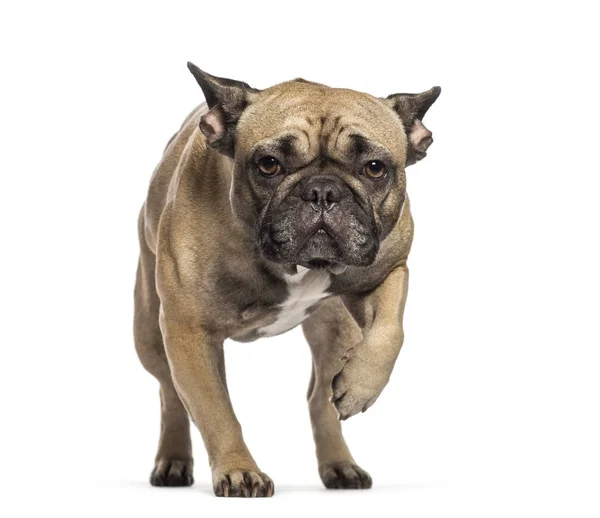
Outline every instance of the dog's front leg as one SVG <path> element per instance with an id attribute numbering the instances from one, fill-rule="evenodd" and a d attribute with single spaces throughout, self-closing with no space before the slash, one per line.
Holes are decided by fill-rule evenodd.
<path id="1" fill-rule="evenodd" d="M 270 478 L 259 470 L 243 439 L 241 427 L 233 411 L 226 384 L 224 363 L 223 340 L 213 336 L 202 328 L 170 322 L 163 314 L 161 325 L 174 384 L 188 412 L 200 430 L 208 453 L 212 474 L 214 492 L 218 496 L 239 496 L 243 497 L 270 496 L 274 493 L 273 483 Z"/>
<path id="2" fill-rule="evenodd" d="M 363 330 L 363 339 L 346 353 L 342 359 L 345 363 L 332 382 L 333 393 L 332 400 L 339 414 L 340 419 L 346 419 L 370 407 L 376 400 L 387 383 L 401 348 L 404 337 L 402 322 L 408 286 L 408 270 L 405 265 L 395 268 L 376 289 L 363 296 L 350 296 L 342 297 L 345 305 Z"/>

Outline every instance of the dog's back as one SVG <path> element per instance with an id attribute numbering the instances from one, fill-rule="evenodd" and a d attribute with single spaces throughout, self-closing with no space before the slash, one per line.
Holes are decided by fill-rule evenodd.
<path id="1" fill-rule="evenodd" d="M 203 103 L 194 109 L 185 119 L 180 129 L 172 136 L 164 150 L 162 158 L 152 174 L 146 201 L 140 215 L 141 225 L 144 233 L 139 237 L 144 239 L 152 252 L 156 252 L 156 243 L 159 220 L 167 203 L 174 195 L 183 169 L 181 165 L 186 153 L 201 153 L 206 150 L 205 138 L 199 130 L 199 122 L 201 117 L 207 110 L 207 105 Z"/>

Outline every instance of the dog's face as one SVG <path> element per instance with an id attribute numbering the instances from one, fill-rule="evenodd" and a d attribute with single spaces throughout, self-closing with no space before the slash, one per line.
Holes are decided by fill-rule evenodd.
<path id="1" fill-rule="evenodd" d="M 234 159 L 234 170 L 230 196 L 233 211 L 255 234 L 257 244 L 264 257 L 274 262 L 340 271 L 346 266 L 369 266 L 375 259 L 381 242 L 397 223 L 405 198 L 405 167 L 424 157 L 433 138 L 420 121 L 440 92 L 438 87 L 421 94 L 398 94 L 382 99 L 351 90 L 333 88 L 300 80 L 284 83 L 262 91 L 254 90 L 244 83 L 212 77 L 190 64 L 190 69 L 204 91 L 210 111 L 202 117 L 200 127 L 210 145 Z"/>

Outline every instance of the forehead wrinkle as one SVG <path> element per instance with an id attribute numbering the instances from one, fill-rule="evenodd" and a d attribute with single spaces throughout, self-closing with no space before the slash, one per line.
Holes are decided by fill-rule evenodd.
<path id="1" fill-rule="evenodd" d="M 339 130 L 336 135 L 335 140 L 333 143 L 333 148 L 334 150 L 339 147 L 338 146 L 339 140 L 342 134 L 346 128 L 342 125 L 341 124 Z M 331 137 L 328 142 L 328 144 L 332 144 L 331 143 Z M 328 145 L 327 148 L 330 149 L 330 146 Z"/>
<path id="2" fill-rule="evenodd" d="M 318 154 L 320 150 L 318 144 L 317 146 L 313 146 L 312 140 L 309 133 L 304 129 L 300 129 L 301 134 L 305 137 L 306 141 L 306 147 L 305 152 L 307 155 L 311 153 L 310 152 L 312 147 L 317 147 L 316 151 L 315 149 L 315 154 L 319 155 Z"/>
<path id="3" fill-rule="evenodd" d="M 311 132 L 314 133 L 315 131 L 310 122 L 306 117 L 293 115 L 285 118 L 283 122 L 283 132 L 292 134 L 301 140 L 303 140 L 301 137 L 305 139 L 307 144 L 306 148 L 307 152 L 311 146 Z"/>
<path id="4" fill-rule="evenodd" d="M 367 138 L 360 129 L 353 125 L 348 125 L 340 124 L 339 130 L 336 135 L 334 140 L 330 137 L 328 140 L 327 150 L 329 155 L 338 158 L 347 157 L 350 145 L 351 134 L 359 135 L 365 139 L 371 146 L 372 144 L 371 139 Z"/>
<path id="5" fill-rule="evenodd" d="M 249 156 L 254 156 L 259 149 L 264 152 L 271 153 L 282 158 L 290 159 L 294 162 L 299 159 L 302 161 L 306 159 L 310 159 L 318 156 L 318 150 L 315 152 L 311 152 L 311 139 L 309 134 L 304 127 L 286 127 L 280 132 L 263 139 L 254 145 Z"/>
<path id="6" fill-rule="evenodd" d="M 303 125 L 290 128 L 289 132 L 285 132 L 295 137 L 294 146 L 298 152 L 309 155 L 313 146 L 311 135 L 306 126 Z"/>
<path id="7" fill-rule="evenodd" d="M 330 113 L 343 113 L 346 124 L 360 128 L 372 140 L 386 145 L 389 150 L 394 149 L 395 154 L 402 153 L 401 149 L 406 145 L 406 136 L 403 123 L 394 111 L 381 100 L 368 94 L 340 89 L 341 96 L 330 96 L 325 108 Z"/>
<path id="8" fill-rule="evenodd" d="M 334 118 L 326 118 L 323 123 L 320 138 L 322 145 L 322 149 L 326 150 L 329 155 L 332 156 L 334 155 L 330 152 L 335 149 L 341 134 L 344 129 L 344 124 L 341 122 L 342 116 L 338 115 Z M 328 126 L 333 126 L 330 128 L 326 127 Z"/>
<path id="9" fill-rule="evenodd" d="M 372 153 L 374 154 L 378 152 L 389 156 L 390 158 L 394 156 L 390 149 L 386 145 L 375 140 L 366 135 L 362 132 L 357 131 L 348 135 L 348 141 L 355 139 L 360 139 L 367 149 L 365 151 L 368 153 Z M 352 146 L 351 142 L 348 146 Z M 364 154 L 364 151 L 360 153 L 360 154 Z"/>
<path id="10" fill-rule="evenodd" d="M 291 131 L 301 139 L 296 144 L 311 154 L 318 154 L 329 148 L 336 149 L 344 145 L 344 126 L 353 126 L 371 140 L 385 145 L 400 163 L 405 152 L 406 137 L 400 118 L 384 102 L 373 96 L 351 90 L 330 88 L 318 85 L 299 83 L 287 83 L 265 90 L 258 94 L 255 102 L 249 105 L 238 124 L 239 151 L 251 148 L 257 142 L 279 134 L 283 135 Z"/>

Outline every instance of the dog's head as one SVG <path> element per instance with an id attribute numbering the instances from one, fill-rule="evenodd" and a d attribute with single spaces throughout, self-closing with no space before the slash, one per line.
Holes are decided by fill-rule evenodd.
<path id="1" fill-rule="evenodd" d="M 347 89 L 337 89 L 302 80 L 291 81 L 260 91 L 252 88 L 245 83 L 211 76 L 190 63 L 189 67 L 204 92 L 209 110 L 201 119 L 200 128 L 210 145 L 235 160 L 230 196 L 233 211 L 255 234 L 257 244 L 264 257 L 274 262 L 340 271 L 345 266 L 368 266 L 374 261 L 381 242 L 397 223 L 405 197 L 405 167 L 423 158 L 432 140 L 432 134 L 422 123 L 423 116 L 441 93 L 438 86 L 419 94 L 394 94 L 384 99 Z"/>

